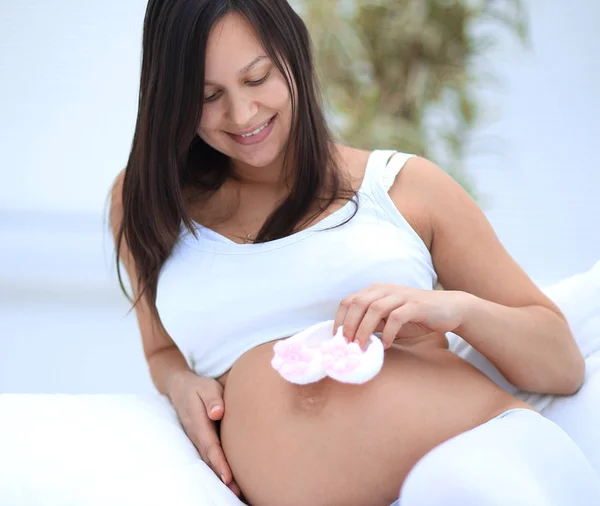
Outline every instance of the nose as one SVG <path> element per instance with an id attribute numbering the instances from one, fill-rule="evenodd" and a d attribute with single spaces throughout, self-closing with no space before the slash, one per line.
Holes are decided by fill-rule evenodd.
<path id="1" fill-rule="evenodd" d="M 229 110 L 228 112 L 231 123 L 239 130 L 253 126 L 251 122 L 256 115 L 258 107 L 254 100 L 244 93 L 239 93 L 237 94 L 230 94 L 229 106 Z"/>

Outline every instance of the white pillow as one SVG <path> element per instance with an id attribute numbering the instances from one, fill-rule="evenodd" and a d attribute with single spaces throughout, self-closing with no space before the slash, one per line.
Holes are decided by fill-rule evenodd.
<path id="1" fill-rule="evenodd" d="M 587 358 L 600 355 L 600 260 L 592 268 L 585 272 L 577 274 L 546 287 L 542 287 L 542 291 L 562 310 L 568 321 L 574 336 L 583 354 Z M 490 361 L 461 338 L 453 333 L 447 334 L 451 350 L 469 362 L 487 375 L 506 391 L 520 399 L 531 404 L 543 413 L 551 404 L 553 396 L 520 391 L 505 378 Z"/>
<path id="2" fill-rule="evenodd" d="M 565 314 L 575 338 L 585 358 L 600 352 L 600 260 L 591 269 L 586 272 L 575 275 L 542 289 L 545 293 L 561 310 Z"/>
<path id="3" fill-rule="evenodd" d="M 243 504 L 200 459 L 195 449 L 182 430 L 168 401 L 163 396 L 93 395 L 30 395 L 0 394 L 0 505 L 21 506 L 138 506 L 239 506 Z M 560 282 L 544 290 L 565 313 L 585 355 L 598 357 L 600 345 L 600 261 L 592 270 Z M 552 397 L 520 393 L 502 377 L 488 361 L 457 336 L 449 335 L 453 350 L 478 366 L 506 388 L 541 410 L 549 404 Z"/>
<path id="4" fill-rule="evenodd" d="M 200 459 L 196 450 L 180 427 L 175 414 L 167 400 L 163 396 L 98 395 L 34 395 L 0 394 L 0 505 L 13 506 L 154 506 L 239 506 L 243 504 Z"/>

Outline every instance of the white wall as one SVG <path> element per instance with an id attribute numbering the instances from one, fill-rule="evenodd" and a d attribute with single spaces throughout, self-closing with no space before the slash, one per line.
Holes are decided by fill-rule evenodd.
<path id="1" fill-rule="evenodd" d="M 136 112 L 141 51 L 141 35 L 145 0 L 105 0 L 98 2 L 87 0 L 20 0 L 0 2 L 0 95 L 2 115 L 0 137 L 2 143 L 1 164 L 4 184 L 0 185 L 0 208 L 8 209 L 81 211 L 97 213 L 102 207 L 110 180 L 124 166 L 133 131 Z"/>
<path id="2" fill-rule="evenodd" d="M 134 313 L 127 315 L 129 305 L 120 293 L 111 259 L 111 241 L 100 216 L 78 212 L 63 214 L 56 212 L 5 212 L 0 213 L 0 392 L 150 393 L 153 389 L 143 356 Z"/>
<path id="3" fill-rule="evenodd" d="M 103 223 L 103 210 L 111 181 L 126 163 L 135 120 L 140 62 L 141 29 L 146 1 L 22 0 L 18 2 L 0 2 L 0 220 L 0 392 L 152 392 L 133 315 L 125 316 L 128 306 L 119 291 L 111 267 L 111 244 Z M 597 54 L 600 36 L 595 29 L 600 16 L 600 3 L 594 0 L 576 2 L 531 2 L 533 47 L 528 54 L 511 43 L 495 53 L 492 64 L 505 81 L 503 93 L 487 94 L 490 109 L 501 119 L 481 133 L 480 140 L 500 138 L 490 144 L 499 154 L 473 157 L 469 167 L 488 200 L 486 211 L 505 246 L 535 280 L 543 284 L 583 270 L 600 258 L 600 200 L 597 196 L 600 180 L 596 146 L 600 137 L 600 59 Z"/>
<path id="4" fill-rule="evenodd" d="M 111 259 L 111 241 L 103 222 L 103 213 L 111 181 L 126 163 L 135 123 L 141 55 L 141 34 L 146 1 L 24 0 L 0 3 L 0 169 L 3 178 L 0 187 L 0 392 L 149 392 L 153 390 L 143 357 L 134 314 L 126 316 L 128 305 L 117 285 Z"/>
<path id="5" fill-rule="evenodd" d="M 502 94 L 489 99 L 488 107 L 500 117 L 496 124 L 480 132 L 480 139 L 487 138 L 485 145 L 498 151 L 498 156 L 477 157 L 470 166 L 480 189 L 487 194 L 487 214 L 506 247 L 532 277 L 541 283 L 551 282 L 591 266 L 600 258 L 600 165 L 598 147 L 600 140 L 600 25 L 600 2 L 593 0 L 581 0 L 577 2 L 542 2 L 531 0 L 532 48 L 526 52 L 512 45 L 505 45 L 488 60 L 504 81 Z"/>

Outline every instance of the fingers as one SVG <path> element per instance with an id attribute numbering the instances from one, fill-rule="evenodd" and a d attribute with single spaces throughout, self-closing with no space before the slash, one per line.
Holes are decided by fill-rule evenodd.
<path id="1" fill-rule="evenodd" d="M 212 467 L 209 457 L 208 452 L 211 447 L 215 445 L 221 446 L 220 444 L 214 424 L 208 417 L 205 407 L 199 397 L 197 404 L 189 408 L 188 416 L 182 419 L 185 428 L 188 435 L 198 450 L 202 459 Z"/>
<path id="2" fill-rule="evenodd" d="M 207 460 L 202 459 L 207 463 L 226 485 L 230 484 L 233 479 L 232 473 L 227 462 L 220 443 L 217 437 L 216 441 L 211 439 L 211 442 L 206 445 L 205 453 Z M 216 438 L 216 431 L 215 436 Z"/>
<path id="3" fill-rule="evenodd" d="M 190 399 L 187 409 L 187 414 L 182 420 L 186 432 L 198 450 L 203 461 L 226 483 L 232 482 L 232 473 L 227 462 L 219 440 L 214 421 L 222 418 L 224 411 L 224 405 L 221 394 L 222 388 L 218 382 L 211 381 L 202 384 L 201 392 L 196 392 L 196 400 Z"/>
<path id="4" fill-rule="evenodd" d="M 214 421 L 222 419 L 224 412 L 224 404 L 222 396 L 223 392 L 222 386 L 217 381 L 210 381 L 207 385 L 203 387 L 201 392 L 200 397 L 206 409 L 206 412 L 209 418 Z"/>
<path id="5" fill-rule="evenodd" d="M 241 493 L 241 490 L 235 481 L 232 480 L 228 485 L 228 486 L 236 496 L 240 497 Z"/>
<path id="6" fill-rule="evenodd" d="M 334 325 L 334 333 L 339 325 L 343 325 L 343 336 L 350 342 L 356 342 L 363 350 L 373 332 L 382 331 L 390 312 L 403 305 L 406 301 L 404 295 L 388 291 L 382 286 L 374 285 L 372 288 L 346 298 L 341 302 Z"/>
<path id="7" fill-rule="evenodd" d="M 355 340 L 363 349 L 371 335 L 379 329 L 386 328 L 381 324 L 393 310 L 402 302 L 398 297 L 388 296 L 389 297 L 380 298 L 371 303 L 367 309 L 363 317 L 355 334 Z"/>
<path id="8" fill-rule="evenodd" d="M 213 421 L 221 418 L 224 412 L 223 403 L 220 398 L 212 397 L 208 397 L 206 401 L 200 397 L 201 404 L 205 409 L 200 409 L 196 419 L 197 427 L 197 447 L 200 453 L 202 460 L 209 465 L 225 484 L 229 484 L 232 480 L 232 473 L 225 456 Z"/>
<path id="9" fill-rule="evenodd" d="M 239 494 L 239 488 L 233 480 L 232 472 L 227 462 L 216 427 L 215 422 L 222 419 L 224 413 L 223 388 L 219 382 L 211 378 L 195 376 L 189 376 L 186 384 L 181 384 L 172 396 L 172 402 L 187 435 L 197 449 L 201 458 L 233 492 Z"/>
<path id="10" fill-rule="evenodd" d="M 388 316 L 385 326 L 382 333 L 382 342 L 385 348 L 389 348 L 396 338 L 404 324 L 411 321 L 418 321 L 421 315 L 421 309 L 419 304 L 409 302 L 391 311 Z"/>
<path id="11" fill-rule="evenodd" d="M 224 407 L 222 402 L 215 401 L 211 404 L 210 402 L 206 407 L 207 415 L 212 421 L 216 421 L 221 420 L 224 414 Z"/>
<path id="12" fill-rule="evenodd" d="M 334 333 L 340 325 L 343 325 L 343 336 L 350 342 L 355 340 L 356 333 L 362 320 L 370 305 L 379 298 L 381 297 L 381 293 L 374 290 L 372 291 L 365 291 L 346 298 L 341 301 L 336 317 L 334 325 Z"/>
<path id="13" fill-rule="evenodd" d="M 336 314 L 332 331 L 333 335 L 337 333 L 338 327 L 342 326 L 344 322 L 346 314 L 350 306 L 351 302 L 351 296 L 341 301 Z"/>

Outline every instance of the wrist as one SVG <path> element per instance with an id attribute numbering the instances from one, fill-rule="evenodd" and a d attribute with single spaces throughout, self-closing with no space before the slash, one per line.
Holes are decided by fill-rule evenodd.
<path id="1" fill-rule="evenodd" d="M 177 390 L 179 385 L 188 378 L 196 374 L 190 369 L 186 368 L 187 369 L 179 369 L 174 371 L 169 374 L 165 381 L 165 394 L 171 401 L 173 392 Z"/>
<path id="2" fill-rule="evenodd" d="M 455 297 L 456 311 L 458 324 L 453 333 L 460 335 L 467 327 L 469 322 L 472 321 L 472 315 L 476 308 L 478 303 L 482 299 L 470 293 L 462 291 L 455 291 Z"/>

